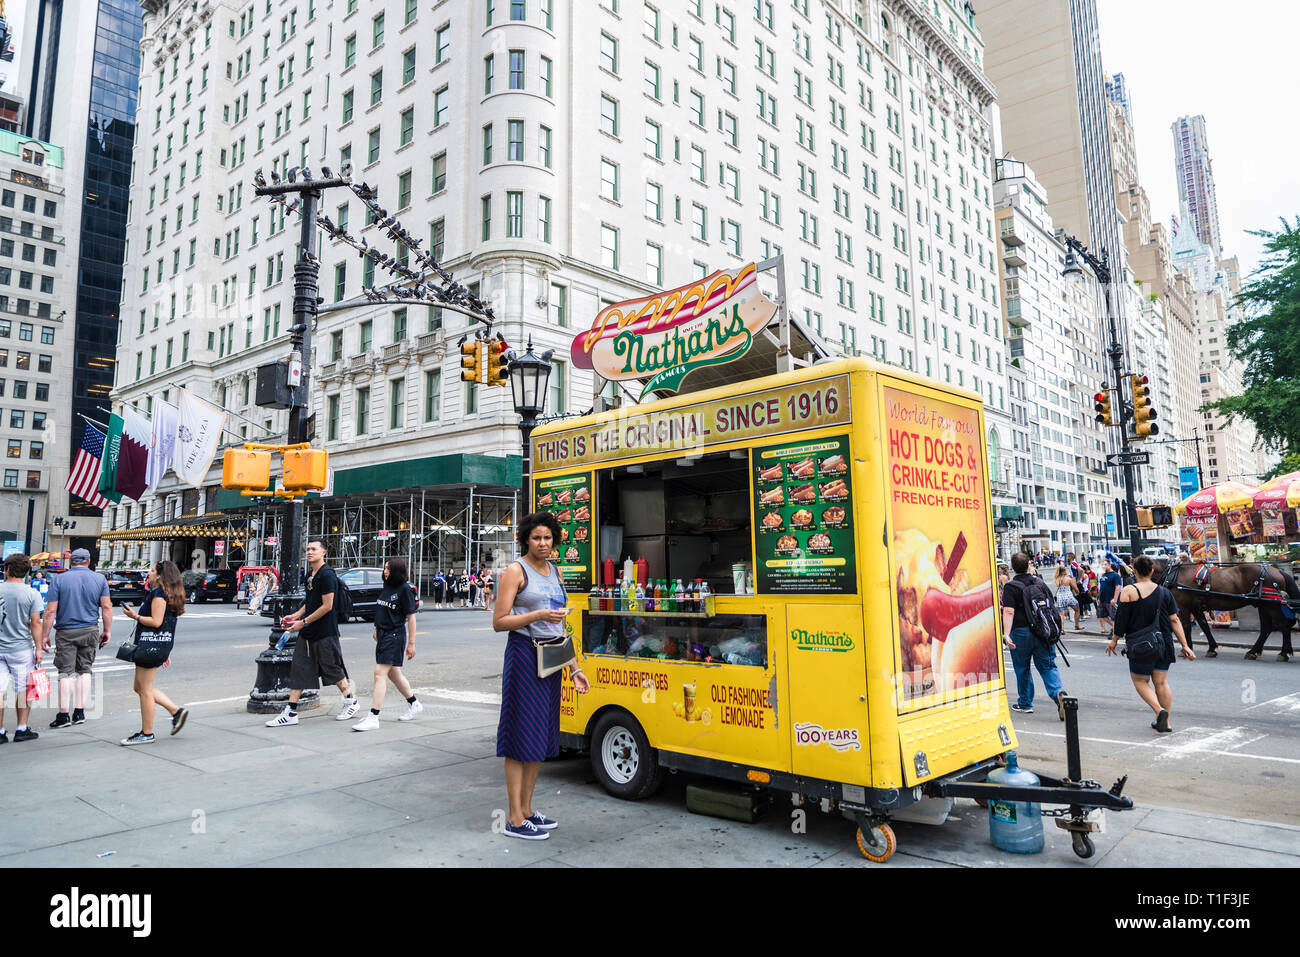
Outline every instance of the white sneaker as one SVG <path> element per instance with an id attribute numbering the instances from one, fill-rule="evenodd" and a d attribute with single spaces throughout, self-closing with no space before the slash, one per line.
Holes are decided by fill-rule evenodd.
<path id="1" fill-rule="evenodd" d="M 424 710 L 420 702 L 418 700 L 408 705 L 403 714 L 399 715 L 398 720 L 403 721 L 410 721 Z"/>
<path id="2" fill-rule="evenodd" d="M 361 721 L 354 725 L 352 729 L 359 732 L 378 730 L 380 726 L 379 717 L 369 712 Z"/>
<path id="3" fill-rule="evenodd" d="M 266 722 L 266 726 L 271 727 L 276 727 L 294 725 L 299 724 L 299 717 L 295 714 L 291 714 L 287 705 L 279 716 Z"/>
<path id="4" fill-rule="evenodd" d="M 360 708 L 359 699 L 355 697 L 343 699 L 343 707 L 339 714 L 336 716 L 336 720 L 341 721 L 347 720 L 351 718 L 357 713 Z"/>

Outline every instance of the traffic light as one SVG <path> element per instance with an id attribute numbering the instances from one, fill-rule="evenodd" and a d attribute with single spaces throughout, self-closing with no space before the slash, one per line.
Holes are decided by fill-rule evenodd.
<path id="1" fill-rule="evenodd" d="M 228 489 L 267 490 L 270 486 L 270 475 L 271 455 L 270 451 L 259 451 L 232 448 L 225 450 L 223 458 L 222 487 Z"/>
<path id="2" fill-rule="evenodd" d="M 1171 506 L 1167 505 L 1152 505 L 1150 509 L 1152 523 L 1152 527 L 1160 528 L 1173 526 L 1174 522 L 1173 510 Z"/>
<path id="3" fill-rule="evenodd" d="M 462 354 L 461 364 L 462 368 L 461 378 L 463 382 L 478 383 L 483 383 L 483 341 L 477 338 L 470 342 L 463 342 L 460 347 Z"/>
<path id="4" fill-rule="evenodd" d="M 285 451 L 283 455 L 283 482 L 285 490 L 294 491 L 321 491 L 328 483 L 328 452 L 321 449 L 296 449 Z"/>
<path id="5" fill-rule="evenodd" d="M 490 386 L 505 386 L 507 382 L 507 370 L 508 362 L 507 355 L 509 348 L 504 339 L 498 338 L 487 342 L 487 361 L 486 384 Z"/>
<path id="6" fill-rule="evenodd" d="M 1130 377 L 1133 398 L 1134 440 L 1141 441 L 1159 433 L 1159 426 L 1155 421 L 1158 412 L 1151 406 L 1149 380 L 1146 375 L 1136 374 Z"/>
<path id="7" fill-rule="evenodd" d="M 1094 408 L 1096 412 L 1095 421 L 1106 426 L 1111 426 L 1115 425 L 1112 414 L 1111 401 L 1111 397 L 1109 391 L 1103 391 L 1094 394 Z"/>

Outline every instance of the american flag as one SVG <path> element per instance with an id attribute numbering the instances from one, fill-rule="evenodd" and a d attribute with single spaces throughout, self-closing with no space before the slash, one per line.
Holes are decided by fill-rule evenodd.
<path id="1" fill-rule="evenodd" d="M 81 497 L 95 508 L 106 509 L 110 503 L 97 492 L 101 474 L 101 462 L 107 437 L 89 424 L 86 423 L 80 447 L 65 487 L 66 490 Z"/>

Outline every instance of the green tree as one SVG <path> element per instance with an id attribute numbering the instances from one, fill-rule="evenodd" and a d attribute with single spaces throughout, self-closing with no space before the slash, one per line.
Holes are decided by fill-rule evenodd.
<path id="1" fill-rule="evenodd" d="M 1231 421 L 1239 416 L 1252 422 L 1262 440 L 1286 454 L 1300 453 L 1300 215 L 1293 224 L 1281 217 L 1282 230 L 1275 232 L 1261 230 L 1251 233 L 1266 239 L 1266 256 L 1237 300 L 1249 316 L 1226 330 L 1226 347 L 1244 366 L 1243 393 L 1209 403 L 1202 408 L 1221 412 Z"/>

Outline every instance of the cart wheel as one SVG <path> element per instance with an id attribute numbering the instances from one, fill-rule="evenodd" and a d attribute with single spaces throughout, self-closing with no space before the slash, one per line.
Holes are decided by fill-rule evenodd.
<path id="1" fill-rule="evenodd" d="M 896 849 L 896 839 L 894 831 L 888 823 L 883 822 L 877 825 L 870 826 L 865 833 L 861 827 L 857 832 L 857 844 L 862 854 L 868 859 L 877 863 L 884 863 L 892 857 Z"/>
<path id="2" fill-rule="evenodd" d="M 1095 851 L 1095 846 L 1089 834 L 1081 832 L 1073 832 L 1072 837 L 1073 849 L 1077 856 L 1083 859 L 1091 858 Z"/>
<path id="3" fill-rule="evenodd" d="M 654 794 L 662 781 L 664 771 L 640 726 L 631 715 L 621 711 L 609 711 L 598 720 L 591 735 L 591 761 L 594 773 L 601 784 L 611 795 L 627 800 L 640 800 Z"/>

